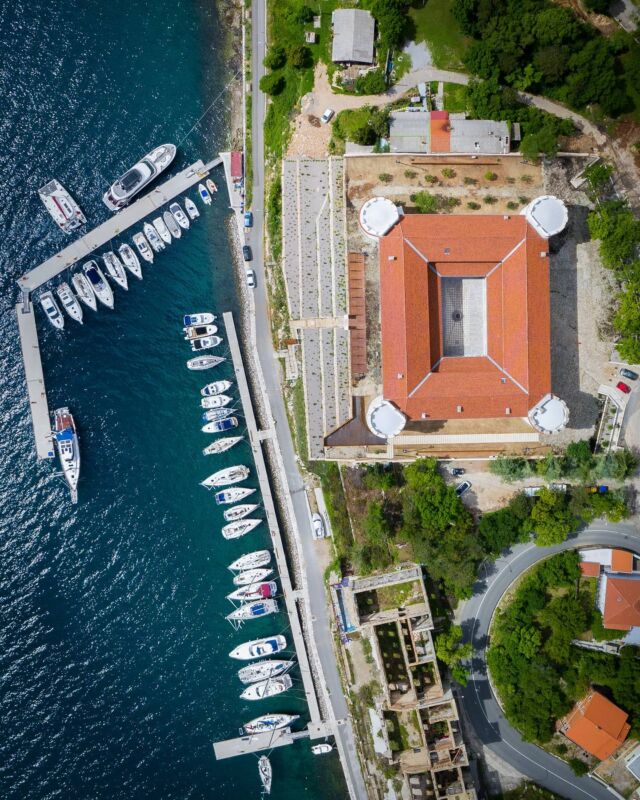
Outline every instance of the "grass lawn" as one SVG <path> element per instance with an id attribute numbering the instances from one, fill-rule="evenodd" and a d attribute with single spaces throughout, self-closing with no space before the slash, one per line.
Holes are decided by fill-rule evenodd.
<path id="1" fill-rule="evenodd" d="M 434 65 L 439 68 L 457 70 L 463 69 L 462 58 L 470 40 L 461 33 L 457 23 L 451 14 L 452 0 L 426 0 L 424 5 L 411 8 L 409 13 L 415 28 L 414 40 L 418 42 L 426 42 L 432 54 Z"/>
<path id="2" fill-rule="evenodd" d="M 392 610 L 405 605 L 409 602 L 414 603 L 422 600 L 422 594 L 418 583 L 414 581 L 394 585 L 381 587 L 376 589 L 380 611 Z"/>
<path id="3" fill-rule="evenodd" d="M 444 105 L 446 111 L 453 112 L 462 112 L 466 111 L 465 86 L 457 84 L 445 83 L 444 86 Z"/>

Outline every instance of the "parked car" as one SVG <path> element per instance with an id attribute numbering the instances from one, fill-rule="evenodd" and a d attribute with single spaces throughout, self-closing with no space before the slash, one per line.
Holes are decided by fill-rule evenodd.
<path id="1" fill-rule="evenodd" d="M 320 539 L 325 538 L 326 534 L 325 526 L 324 521 L 322 517 L 319 513 L 314 513 L 312 516 L 312 521 L 313 539 Z"/>
<path id="2" fill-rule="evenodd" d="M 253 225 L 253 216 L 251 211 L 247 211 L 244 215 L 244 227 L 247 228 L 251 228 Z"/>
<path id="3" fill-rule="evenodd" d="M 468 481 L 464 481 L 456 486 L 455 491 L 457 496 L 460 497 L 466 493 L 471 487 L 471 483 Z"/>
<path id="4" fill-rule="evenodd" d="M 620 381 L 616 384 L 616 388 L 620 390 L 622 392 L 626 394 L 628 394 L 631 392 L 631 388 L 625 383 L 621 381 Z"/>
<path id="5" fill-rule="evenodd" d="M 637 380 L 639 376 L 638 373 L 635 372 L 626 368 L 621 368 L 619 371 L 620 375 L 630 380 Z"/>
<path id="6" fill-rule="evenodd" d="M 330 108 L 327 108 L 322 115 L 320 120 L 322 124 L 326 124 L 327 123 L 331 120 L 335 113 L 335 111 Z"/>
<path id="7" fill-rule="evenodd" d="M 253 269 L 246 269 L 246 281 L 248 288 L 252 289 L 256 288 L 257 283 L 256 274 Z"/>
<path id="8" fill-rule="evenodd" d="M 598 485 L 594 486 L 590 486 L 586 487 L 586 491 L 591 494 L 600 493 L 604 494 L 608 492 L 608 486 L 604 485 Z"/>
<path id="9" fill-rule="evenodd" d="M 451 467 L 449 469 L 450 474 L 455 477 L 465 474 L 465 468 Z"/>
<path id="10" fill-rule="evenodd" d="M 242 249 L 244 261 L 248 262 L 252 261 L 252 251 L 250 246 L 248 245 L 244 245 Z"/>

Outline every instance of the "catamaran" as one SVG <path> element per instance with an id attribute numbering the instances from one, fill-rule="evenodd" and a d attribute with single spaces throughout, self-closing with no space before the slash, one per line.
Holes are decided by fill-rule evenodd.
<path id="1" fill-rule="evenodd" d="M 211 324 L 209 325 L 188 326 L 184 330 L 186 335 L 184 337 L 185 340 L 191 340 L 213 335 L 217 332 L 218 328 L 216 325 Z"/>
<path id="2" fill-rule="evenodd" d="M 275 635 L 273 636 L 249 641 L 239 645 L 230 652 L 229 656 L 234 659 L 241 660 L 250 660 L 275 654 L 284 650 L 287 646 L 285 635 Z"/>
<path id="3" fill-rule="evenodd" d="M 201 407 L 205 409 L 220 408 L 227 406 L 232 400 L 230 396 L 222 394 L 209 397 L 205 397 L 201 399 Z"/>
<path id="4" fill-rule="evenodd" d="M 272 782 L 272 767 L 268 757 L 263 755 L 259 758 L 258 765 L 259 775 L 263 788 L 264 794 L 270 795 Z"/>
<path id="5" fill-rule="evenodd" d="M 236 412 L 237 409 L 220 408 L 206 410 L 202 415 L 202 421 L 207 422 L 214 422 L 218 421 L 223 420 L 232 414 Z"/>
<path id="6" fill-rule="evenodd" d="M 249 519 L 238 520 L 225 525 L 221 530 L 223 538 L 230 540 L 240 538 L 253 530 L 261 524 L 262 520 L 247 518 Z"/>
<path id="7" fill-rule="evenodd" d="M 251 552 L 237 559 L 229 565 L 228 569 L 234 572 L 241 572 L 255 568 L 263 567 L 269 564 L 271 560 L 271 552 L 265 549 Z"/>
<path id="8" fill-rule="evenodd" d="M 233 579 L 233 584 L 236 586 L 243 586 L 263 581 L 271 575 L 273 571 L 272 569 L 264 568 L 259 568 L 255 569 L 249 570 L 236 574 Z"/>
<path id="9" fill-rule="evenodd" d="M 185 207 L 186 211 L 192 221 L 200 216 L 200 213 L 196 205 L 189 197 L 184 198 Z"/>
<path id="10" fill-rule="evenodd" d="M 275 581 L 271 581 L 243 586 L 236 589 L 225 597 L 232 602 L 238 601 L 243 602 L 273 598 L 277 595 L 277 585 Z"/>
<path id="11" fill-rule="evenodd" d="M 203 455 L 210 455 L 225 452 L 243 440 L 244 436 L 237 436 L 235 437 L 228 437 L 216 440 L 203 449 Z"/>
<path id="12" fill-rule="evenodd" d="M 201 389 L 201 395 L 204 397 L 212 396 L 220 394 L 228 390 L 232 386 L 232 382 L 228 380 L 220 380 L 208 384 Z"/>
<path id="13" fill-rule="evenodd" d="M 154 254 L 143 232 L 139 232 L 133 235 L 133 241 L 141 256 L 149 263 L 153 263 L 154 259 Z"/>
<path id="14" fill-rule="evenodd" d="M 77 433 L 73 417 L 67 407 L 62 407 L 54 411 L 54 423 L 53 436 L 59 457 L 64 476 L 70 488 L 72 504 L 77 502 L 77 487 L 80 470 L 80 453 Z"/>
<path id="15" fill-rule="evenodd" d="M 276 696 L 288 690 L 292 687 L 293 683 L 291 676 L 286 674 L 274 679 L 269 679 L 254 683 L 241 692 L 240 698 L 245 700 L 254 701 Z"/>
<path id="16" fill-rule="evenodd" d="M 244 465 L 237 465 L 217 471 L 201 482 L 201 485 L 207 488 L 212 488 L 221 487 L 234 484 L 244 480 L 250 475 L 250 469 Z"/>
<path id="17" fill-rule="evenodd" d="M 274 713 L 261 716 L 250 721 L 243 726 L 244 733 L 250 735 L 265 732 L 269 732 L 282 729 L 289 726 L 299 718 L 299 715 L 294 715 L 279 713 Z"/>
<path id="18" fill-rule="evenodd" d="M 172 244 L 172 237 L 170 232 L 165 223 L 161 217 L 158 217 L 152 220 L 153 225 L 159 235 L 166 244 Z"/>
<path id="19" fill-rule="evenodd" d="M 83 271 L 90 285 L 98 300 L 110 309 L 114 308 L 114 298 L 112 290 L 107 281 L 104 275 L 94 260 L 91 260 L 83 266 Z"/>
<path id="20" fill-rule="evenodd" d="M 218 433 L 225 432 L 234 428 L 237 428 L 239 424 L 237 417 L 233 416 L 230 416 L 221 420 L 209 422 L 202 426 L 202 431 L 205 433 Z"/>
<path id="21" fill-rule="evenodd" d="M 226 361 L 226 357 L 208 355 L 192 358 L 186 362 L 189 370 L 205 370 L 216 366 Z"/>
<path id="22" fill-rule="evenodd" d="M 267 599 L 243 604 L 226 616 L 227 620 L 233 622 L 242 622 L 267 616 L 274 614 L 278 612 L 278 604 L 276 600 L 272 599 Z"/>
<path id="23" fill-rule="evenodd" d="M 86 218 L 77 203 L 59 181 L 53 179 L 38 190 L 39 197 L 55 222 L 62 231 L 68 234 L 82 225 L 86 223 Z"/>
<path id="24" fill-rule="evenodd" d="M 213 324 L 217 318 L 214 314 L 207 312 L 200 313 L 196 313 L 184 315 L 183 320 L 184 330 L 192 326 Z"/>
<path id="25" fill-rule="evenodd" d="M 108 275 L 123 289 L 128 290 L 128 283 L 125 269 L 119 258 L 117 256 L 113 251 L 109 251 L 102 256 Z"/>
<path id="26" fill-rule="evenodd" d="M 215 493 L 214 497 L 216 504 L 221 505 L 234 503 L 247 497 L 253 494 L 256 490 L 255 488 L 235 487 L 231 487 Z"/>
<path id="27" fill-rule="evenodd" d="M 56 292 L 61 302 L 63 307 L 70 317 L 81 324 L 83 323 L 83 313 L 80 304 L 67 283 L 63 282 L 57 287 Z"/>
<path id="28" fill-rule="evenodd" d="M 52 325 L 60 330 L 64 328 L 64 318 L 60 309 L 51 291 L 46 291 L 39 296 L 40 304 L 47 317 Z"/>
<path id="29" fill-rule="evenodd" d="M 94 311 L 97 311 L 97 307 L 96 296 L 92 289 L 86 277 L 83 273 L 77 273 L 72 276 L 71 281 L 73 287 L 79 299 L 89 308 Z"/>
<path id="30" fill-rule="evenodd" d="M 128 244 L 124 243 L 118 249 L 119 254 L 122 261 L 131 274 L 141 280 L 143 276 L 139 259 L 132 248 Z"/>
<path id="31" fill-rule="evenodd" d="M 117 211 L 126 205 L 130 200 L 169 166 L 175 157 L 176 151 L 176 146 L 172 144 L 165 144 L 156 148 L 146 155 L 130 169 L 116 180 L 103 195 L 103 201 L 111 211 Z"/>
<path id="32" fill-rule="evenodd" d="M 240 520 L 247 516 L 253 511 L 258 508 L 258 504 L 245 504 L 243 505 L 238 505 L 228 509 L 223 512 L 224 519 L 228 522 Z M 235 437 L 239 439 L 243 437 Z M 221 440 L 225 442 L 229 440 Z"/>
<path id="33" fill-rule="evenodd" d="M 169 210 L 181 228 L 185 229 L 189 229 L 190 223 L 188 216 L 184 212 L 178 202 L 174 202 L 169 206 Z"/>
<path id="34" fill-rule="evenodd" d="M 200 196 L 202 200 L 205 205 L 211 205 L 212 200 L 210 195 L 207 189 L 202 182 L 198 186 L 198 191 Z"/>
<path id="35" fill-rule="evenodd" d="M 154 252 L 158 253 L 165 249 L 165 244 L 159 236 L 156 230 L 151 223 L 147 222 L 143 226 L 144 234 Z"/>
<path id="36" fill-rule="evenodd" d="M 163 212 L 163 219 L 168 229 L 173 237 L 177 239 L 181 238 L 182 233 L 180 227 L 177 223 L 175 217 L 168 211 Z"/>

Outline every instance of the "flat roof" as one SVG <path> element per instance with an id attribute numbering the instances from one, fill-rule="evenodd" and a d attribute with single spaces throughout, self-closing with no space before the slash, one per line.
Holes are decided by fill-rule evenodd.
<path id="1" fill-rule="evenodd" d="M 360 63 L 369 64 L 373 63 L 375 20 L 369 11 L 358 9 L 336 9 L 332 15 L 333 32 L 332 61 L 337 62 Z"/>
<path id="2" fill-rule="evenodd" d="M 461 119 L 449 116 L 451 152 L 462 153 L 505 154 L 510 151 L 509 125 L 502 121 Z"/>
<path id="3" fill-rule="evenodd" d="M 391 152 L 428 153 L 430 140 L 429 131 L 429 113 L 425 110 L 418 110 L 414 111 L 406 111 L 392 112 L 390 116 L 390 135 L 389 139 Z"/>

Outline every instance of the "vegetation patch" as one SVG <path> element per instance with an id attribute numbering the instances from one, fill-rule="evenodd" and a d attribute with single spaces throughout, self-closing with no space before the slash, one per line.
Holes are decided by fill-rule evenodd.
<path id="1" fill-rule="evenodd" d="M 410 24 L 408 31 L 408 36 L 415 41 L 426 43 L 432 56 L 434 65 L 439 68 L 457 70 L 463 68 L 463 60 L 470 41 L 461 31 L 460 27 L 452 13 L 454 3 L 450 0 L 428 0 L 419 6 L 417 4 L 409 10 Z"/>

